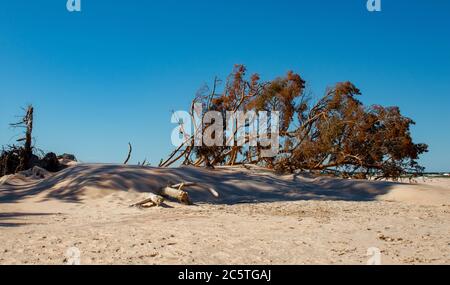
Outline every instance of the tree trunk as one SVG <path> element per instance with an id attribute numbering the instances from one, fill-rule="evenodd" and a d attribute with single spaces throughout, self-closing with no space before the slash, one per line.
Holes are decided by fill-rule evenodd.
<path id="1" fill-rule="evenodd" d="M 21 154 L 21 161 L 19 166 L 16 170 L 16 172 L 26 170 L 30 168 L 31 167 L 30 162 L 32 155 L 32 141 L 33 119 L 33 114 L 34 110 L 32 106 L 28 106 L 27 112 L 23 119 L 23 124 L 24 124 L 26 128 L 25 137 L 25 141 L 23 151 Z"/>
<path id="2" fill-rule="evenodd" d="M 167 187 L 163 188 L 160 193 L 163 196 L 169 197 L 177 200 L 181 203 L 187 205 L 191 205 L 192 203 L 190 198 L 187 192 L 181 190 L 181 189 L 183 185 L 181 187 L 180 185 L 180 190 L 175 188 Z"/>

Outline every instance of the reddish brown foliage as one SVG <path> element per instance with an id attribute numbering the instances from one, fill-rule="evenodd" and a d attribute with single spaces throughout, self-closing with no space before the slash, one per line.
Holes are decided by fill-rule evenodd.
<path id="1" fill-rule="evenodd" d="M 160 165 L 167 166 L 182 158 L 185 164 L 192 164 L 198 166 L 232 165 L 242 163 L 260 164 L 274 169 L 280 172 L 291 172 L 299 170 L 333 173 L 346 177 L 363 178 L 398 178 L 403 175 L 420 173 L 424 170 L 417 162 L 419 155 L 427 151 L 428 146 L 424 144 L 415 144 L 411 138 L 410 127 L 414 122 L 410 119 L 402 116 L 398 107 L 365 106 L 356 97 L 361 95 L 361 91 L 349 82 L 339 83 L 328 89 L 324 97 L 311 105 L 311 99 L 305 92 L 305 81 L 297 74 L 289 71 L 286 76 L 267 82 L 262 82 L 256 73 L 246 80 L 246 68 L 238 64 L 230 76 L 222 93 L 216 94 L 216 83 L 212 93 L 195 98 L 194 102 L 202 103 L 205 108 L 204 112 L 212 110 L 222 112 L 225 119 L 225 111 L 253 110 L 257 112 L 264 111 L 279 111 L 281 116 L 280 129 L 280 153 L 274 158 L 264 158 L 260 156 L 261 147 L 195 147 L 192 139 L 173 153 L 171 158 Z"/>

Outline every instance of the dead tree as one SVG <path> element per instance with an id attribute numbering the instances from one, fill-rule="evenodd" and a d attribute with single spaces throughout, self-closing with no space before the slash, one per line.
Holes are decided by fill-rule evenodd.
<path id="1" fill-rule="evenodd" d="M 11 126 L 18 127 L 23 127 L 26 129 L 24 138 L 17 140 L 20 141 L 24 141 L 24 146 L 22 152 L 20 164 L 16 171 L 16 172 L 28 169 L 31 167 L 30 162 L 33 153 L 32 146 L 32 142 L 33 120 L 33 115 L 34 109 L 30 104 L 27 109 L 26 115 L 23 118 L 22 122 L 16 123 Z"/>
<path id="2" fill-rule="evenodd" d="M 24 135 L 16 141 L 22 145 L 15 145 L 3 146 L 0 155 L 0 176 L 11 174 L 31 169 L 36 166 L 51 172 L 55 172 L 64 168 L 65 166 L 60 164 L 57 155 L 51 152 L 46 154 L 42 152 L 41 157 L 35 153 L 39 153 L 33 145 L 33 127 L 34 109 L 31 105 L 25 110 L 25 114 L 20 122 L 10 124 L 11 127 L 16 128 L 24 128 Z M 76 158 L 72 155 L 64 155 L 70 157 L 74 159 Z"/>
<path id="3" fill-rule="evenodd" d="M 32 136 L 33 126 L 33 108 L 30 104 L 27 109 L 25 114 L 20 122 L 16 123 L 10 124 L 11 127 L 18 128 L 23 128 L 25 129 L 23 138 L 19 138 L 16 142 L 24 142 L 22 147 L 15 146 L 15 145 L 7 147 L 7 149 L 3 148 L 0 158 L 0 174 L 5 175 L 14 173 L 25 170 L 31 168 L 31 160 L 33 156 Z"/>

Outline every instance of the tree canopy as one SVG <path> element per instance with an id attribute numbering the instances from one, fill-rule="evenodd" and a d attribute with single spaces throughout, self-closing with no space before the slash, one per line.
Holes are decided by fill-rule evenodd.
<path id="1" fill-rule="evenodd" d="M 165 160 L 161 162 L 161 166 L 169 166 L 178 161 L 185 165 L 206 166 L 211 167 L 223 165 L 256 164 L 284 173 L 298 171 L 313 171 L 319 173 L 331 173 L 344 177 L 354 178 L 397 179 L 404 175 L 418 175 L 425 169 L 419 165 L 418 160 L 420 155 L 428 151 L 428 145 L 413 143 L 410 128 L 415 122 L 411 119 L 403 116 L 398 107 L 366 106 L 360 101 L 361 91 L 350 82 L 341 82 L 327 89 L 323 97 L 315 101 L 305 90 L 305 82 L 300 75 L 290 71 L 284 76 L 266 82 L 262 82 L 258 74 L 247 75 L 247 71 L 244 65 L 236 65 L 227 80 L 222 92 L 217 92 L 219 80 L 215 80 L 213 90 L 205 89 L 194 97 L 193 104 L 202 104 L 202 118 L 209 111 L 220 112 L 226 119 L 226 112 L 251 111 L 258 113 L 262 111 L 279 114 L 279 148 L 275 157 L 265 157 L 260 154 L 264 146 L 230 146 L 225 140 L 222 146 L 197 146 L 192 135 Z M 251 138 L 246 134 L 245 142 L 249 142 Z M 195 115 L 192 107 L 191 116 Z"/>

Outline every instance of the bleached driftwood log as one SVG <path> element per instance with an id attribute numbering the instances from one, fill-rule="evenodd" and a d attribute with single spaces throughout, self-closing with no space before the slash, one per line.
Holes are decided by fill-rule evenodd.
<path id="1" fill-rule="evenodd" d="M 170 198 L 174 199 L 183 204 L 188 205 L 193 205 L 192 201 L 189 196 L 188 192 L 184 191 L 183 188 L 187 187 L 198 186 L 207 189 L 215 198 L 219 198 L 219 193 L 212 188 L 206 187 L 202 187 L 202 186 L 192 182 L 184 182 L 161 188 L 157 193 L 159 194 L 149 193 L 147 198 L 134 204 L 130 205 L 130 207 L 139 207 L 143 206 L 147 204 L 151 207 L 154 206 L 160 206 L 164 201 L 164 197 Z"/>
<path id="2" fill-rule="evenodd" d="M 151 193 L 149 193 L 147 198 L 137 203 L 130 205 L 130 207 L 137 207 L 142 206 L 146 204 L 151 204 L 154 206 L 159 206 L 164 202 L 164 198 L 162 196 Z"/>
<path id="3" fill-rule="evenodd" d="M 172 198 L 177 200 L 181 203 L 187 205 L 192 205 L 192 202 L 187 192 L 183 191 L 182 189 L 184 185 L 182 184 L 179 185 L 181 186 L 177 189 L 170 187 L 166 187 L 161 190 L 160 195 Z"/>

